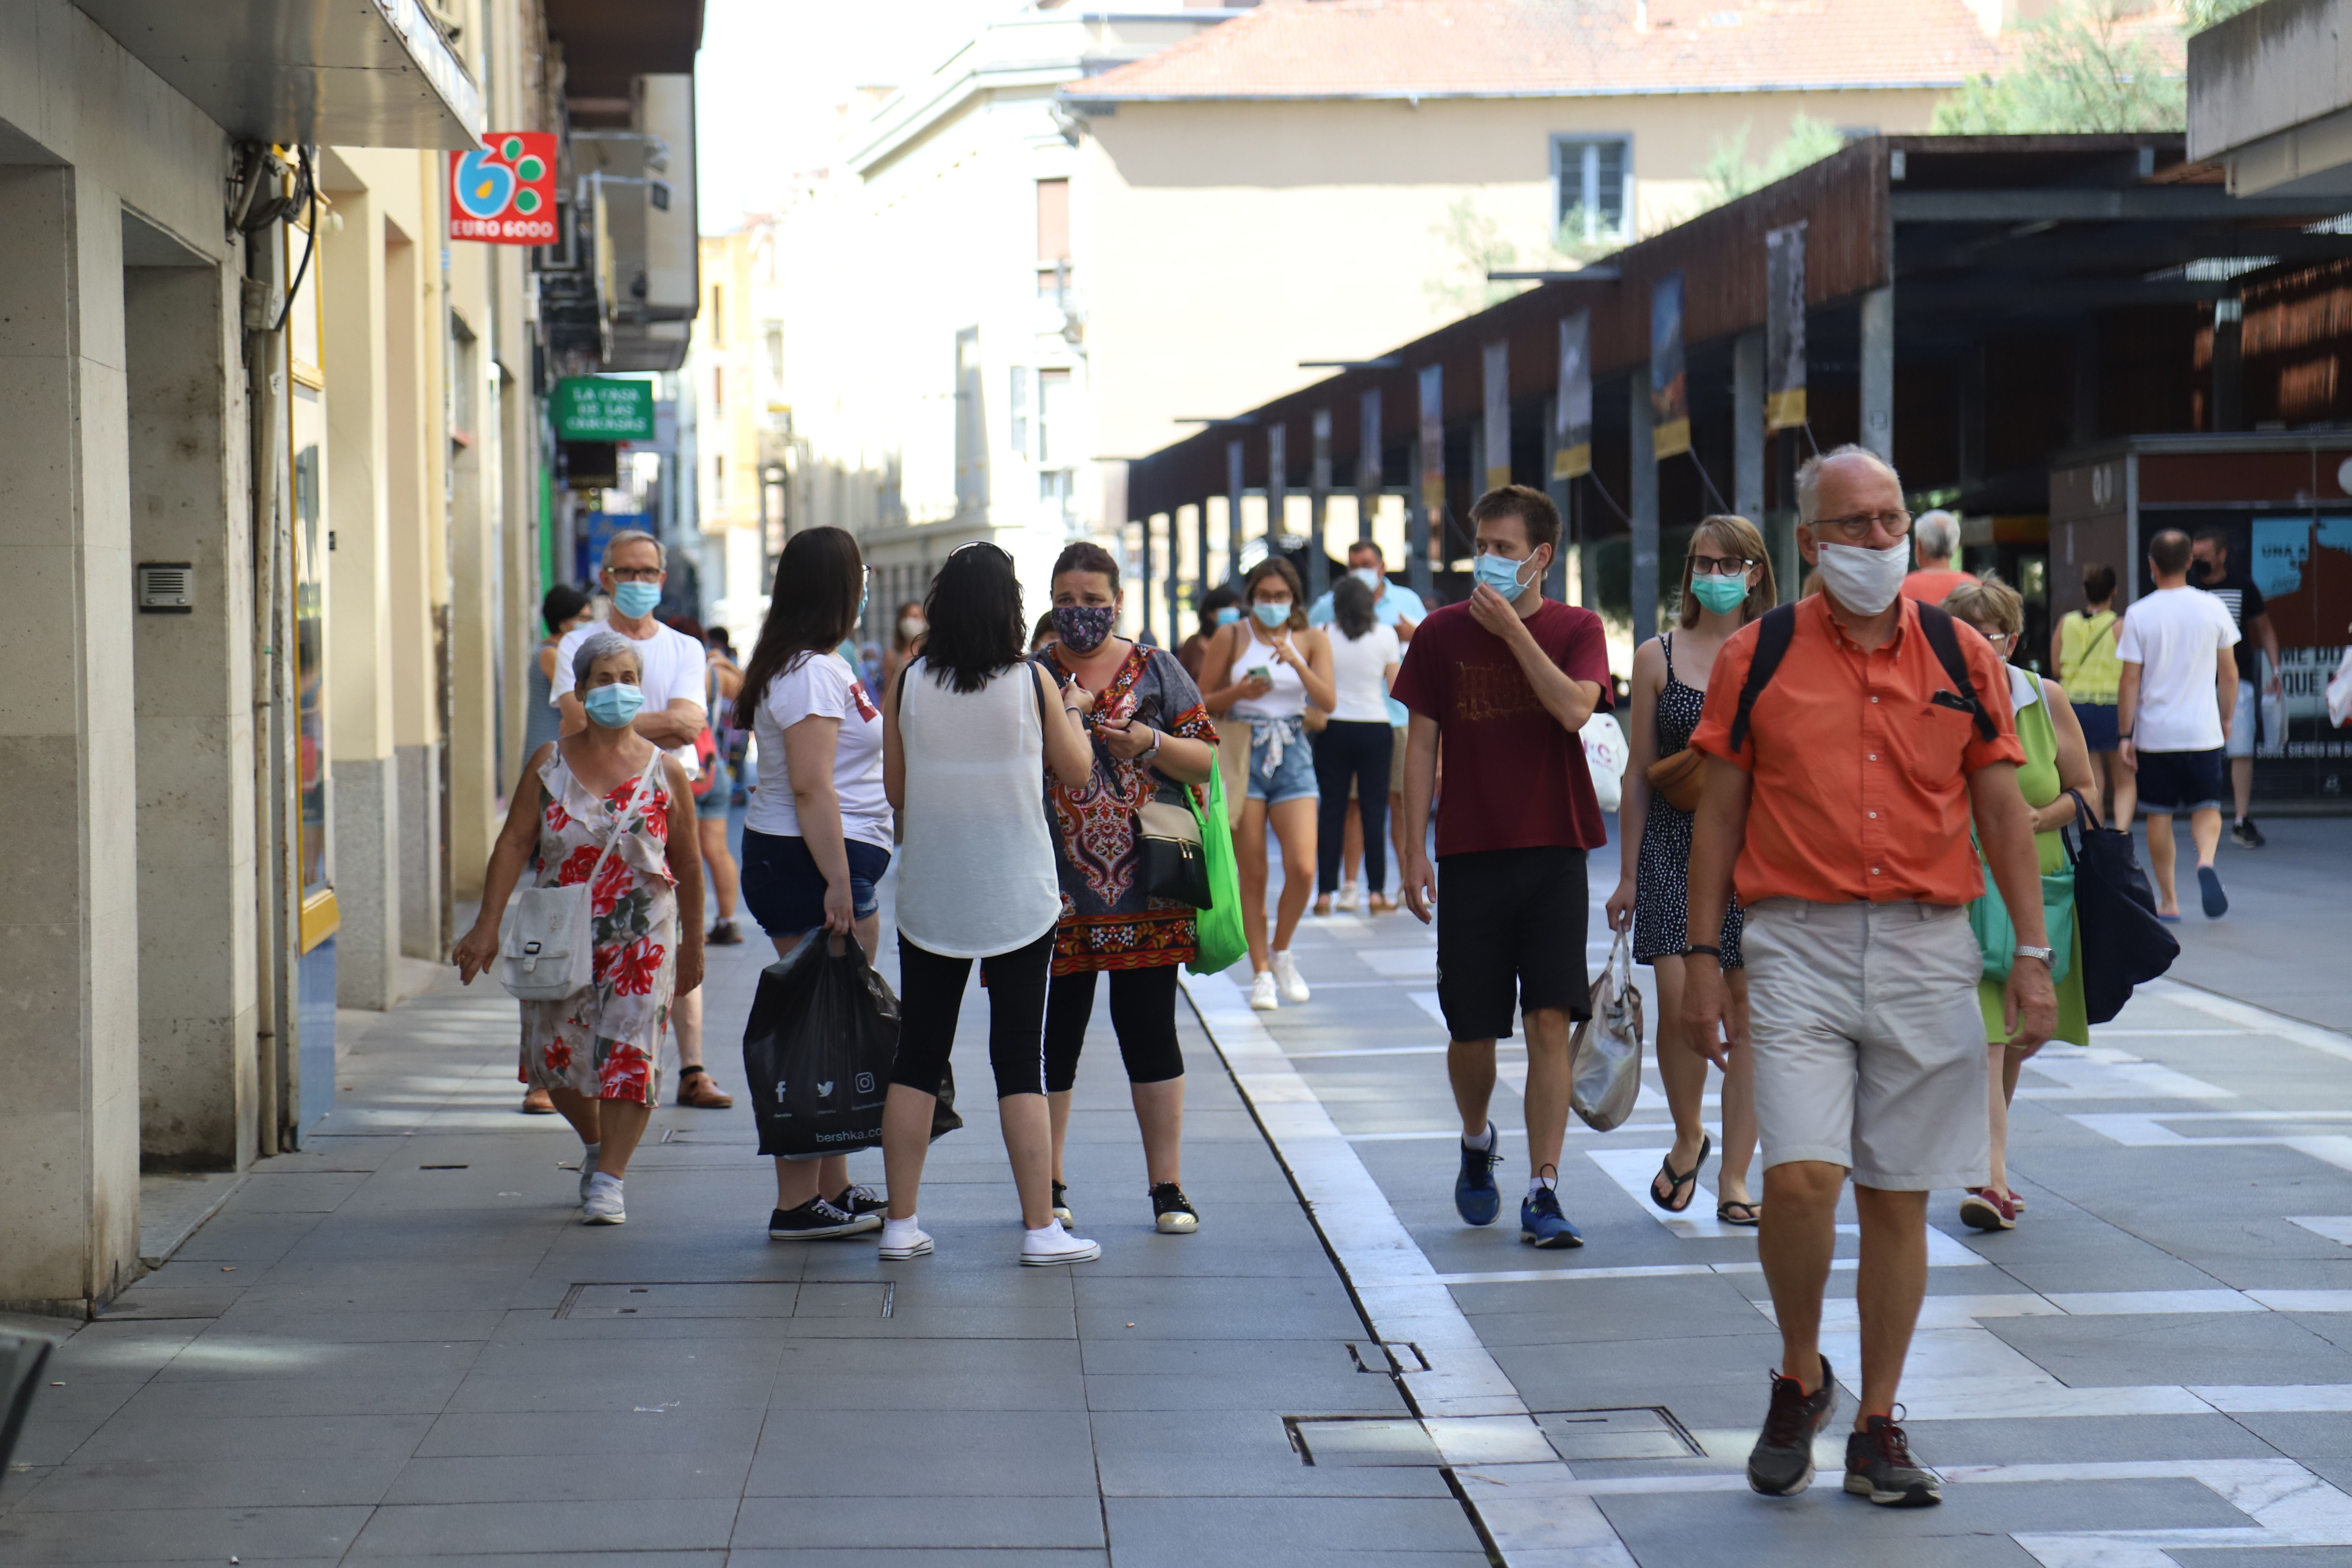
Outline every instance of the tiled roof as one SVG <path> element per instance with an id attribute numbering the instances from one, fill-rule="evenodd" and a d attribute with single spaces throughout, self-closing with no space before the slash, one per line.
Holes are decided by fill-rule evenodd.
<path id="1" fill-rule="evenodd" d="M 2001 65 L 2005 51 L 1984 31 L 1966 0 L 1652 0 L 1644 6 L 1633 0 L 1272 0 L 1256 10 L 1137 61 L 1066 88 L 1066 96 L 1082 100 L 1600 95 L 1784 88 L 1837 89 L 1883 85 L 1949 85 Z"/>

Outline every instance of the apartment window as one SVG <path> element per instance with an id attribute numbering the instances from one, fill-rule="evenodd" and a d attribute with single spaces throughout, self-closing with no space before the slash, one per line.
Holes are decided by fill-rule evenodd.
<path id="1" fill-rule="evenodd" d="M 726 461 L 724 456 L 713 456 L 710 492 L 710 502 L 712 510 L 724 513 L 727 506 L 726 485 Z"/>
<path id="2" fill-rule="evenodd" d="M 712 412 L 714 419 L 723 419 L 725 413 L 725 374 L 723 366 L 714 365 L 711 374 L 712 401 Z"/>
<path id="3" fill-rule="evenodd" d="M 1037 287 L 1040 297 L 1055 295 L 1063 288 L 1070 258 L 1070 183 L 1066 178 L 1036 180 L 1036 254 Z"/>
<path id="4" fill-rule="evenodd" d="M 710 326 L 711 346 L 723 349 L 726 345 L 723 287 L 715 283 L 710 289 Z"/>
<path id="5" fill-rule="evenodd" d="M 1030 380 L 1032 374 L 1030 367 L 1015 365 L 1010 371 L 1009 416 L 1011 446 L 1014 452 L 1026 456 L 1030 449 Z"/>
<path id="6" fill-rule="evenodd" d="M 772 384 L 781 387 L 784 374 L 784 335 L 782 324 L 771 324 L 766 327 L 764 335 L 768 371 Z"/>
<path id="7" fill-rule="evenodd" d="M 1563 226 L 1573 224 L 1582 231 L 1565 236 L 1570 242 L 1620 238 L 1627 233 L 1631 162 L 1629 139 L 1622 136 L 1588 137 L 1555 136 L 1552 140 L 1552 161 L 1556 195 L 1556 223 Z"/>
<path id="8" fill-rule="evenodd" d="M 1075 460 L 1075 454 L 1067 449 L 1074 445 L 1075 434 L 1070 426 L 1072 384 L 1069 369 L 1043 369 L 1038 371 L 1037 461 L 1041 466 L 1068 468 Z"/>

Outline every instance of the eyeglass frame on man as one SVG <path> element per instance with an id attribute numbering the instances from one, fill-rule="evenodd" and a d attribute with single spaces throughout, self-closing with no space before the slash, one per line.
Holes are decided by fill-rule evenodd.
<path id="1" fill-rule="evenodd" d="M 1816 519 L 1807 525 L 1814 530 L 1818 540 L 1822 531 L 1832 531 L 1842 542 L 1850 542 L 1867 537 L 1874 523 L 1882 527 L 1890 538 L 1901 539 L 1908 536 L 1915 516 L 1906 509 L 1892 511 L 1859 513 L 1839 518 Z"/>
<path id="2" fill-rule="evenodd" d="M 661 583 L 666 577 L 666 567 L 640 568 L 619 567 L 608 563 L 602 568 L 603 572 L 613 577 L 616 583 Z"/>

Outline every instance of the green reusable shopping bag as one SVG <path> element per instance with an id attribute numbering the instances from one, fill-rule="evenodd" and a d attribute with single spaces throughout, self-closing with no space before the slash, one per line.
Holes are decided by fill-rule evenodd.
<path id="1" fill-rule="evenodd" d="M 2018 936 L 1989 869 L 1984 872 L 1985 893 L 1969 905 L 1969 920 L 1983 957 L 1982 973 L 1986 978 L 2006 981 L 2013 963 Z M 2074 949 L 2074 873 L 2071 865 L 2064 872 L 2043 875 L 2041 879 L 2047 938 L 2053 952 L 2051 966 L 2053 984 L 2064 982 L 2071 969 Z"/>
<path id="2" fill-rule="evenodd" d="M 1206 809 L 1186 791 L 1200 824 L 1212 898 L 1211 904 L 1199 910 L 1197 921 L 1197 953 L 1188 966 L 1194 973 L 1219 973 L 1246 953 L 1238 874 L 1221 771 L 1213 768 L 1207 784 Z"/>

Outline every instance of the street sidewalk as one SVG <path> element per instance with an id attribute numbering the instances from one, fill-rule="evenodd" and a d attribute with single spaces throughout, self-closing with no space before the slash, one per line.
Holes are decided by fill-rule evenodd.
<path id="1" fill-rule="evenodd" d="M 1406 1404 L 1282 1169 L 1188 1009 L 1179 1015 L 1190 1069 L 1185 1184 L 1204 1218 L 1192 1237 L 1155 1234 L 1118 1055 L 1101 1011 L 1082 1068 L 1069 1146 L 1071 1202 L 1103 1260 L 1066 1271 L 1018 1268 L 1016 1208 L 987 1089 L 984 993 L 969 994 L 956 1058 L 968 1128 L 934 1145 L 922 1214 L 936 1256 L 882 1265 L 869 1237 L 808 1245 L 766 1238 L 772 1180 L 756 1149 L 735 1047 L 767 945 L 715 950 L 707 1003 L 714 1068 L 740 1102 L 727 1113 L 663 1108 L 628 1175 L 629 1224 L 615 1230 L 576 1224 L 575 1141 L 560 1119 L 519 1116 L 514 1005 L 488 981 L 461 993 L 451 979 L 369 1026 L 343 1060 L 338 1107 L 296 1154 L 263 1162 L 213 1218 L 93 1324 L 8 1320 L 62 1339 L 12 1472 L 0 1481 L 0 1563 L 661 1564 L 665 1568 L 999 1563 L 1486 1563 L 1476 1529 L 1437 1470 L 1381 1463 L 1380 1422 L 1357 1422 L 1370 1448 L 1307 1464 L 1286 1417 L 1406 1418 Z M 858 1178 L 880 1184 L 878 1152 L 855 1157 Z"/>

